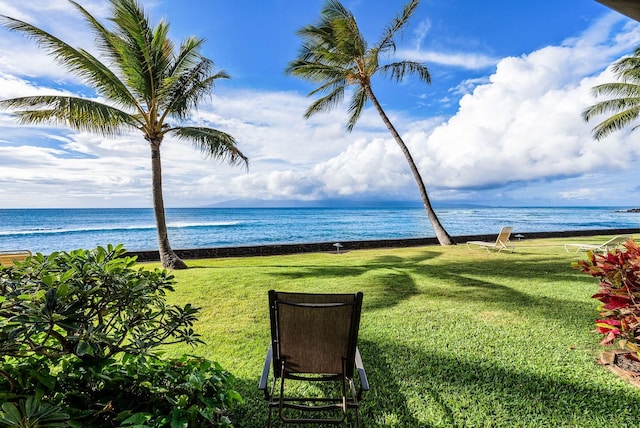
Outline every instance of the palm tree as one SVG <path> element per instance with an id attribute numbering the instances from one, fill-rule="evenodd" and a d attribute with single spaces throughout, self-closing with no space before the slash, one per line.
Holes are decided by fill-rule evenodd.
<path id="1" fill-rule="evenodd" d="M 321 12 L 321 18 L 319 24 L 306 26 L 297 32 L 303 41 L 298 58 L 292 61 L 286 69 L 287 73 L 320 85 L 310 92 L 309 96 L 322 93 L 326 94 L 312 103 L 305 113 L 306 118 L 323 111 L 329 111 L 344 99 L 345 90 L 352 85 L 356 87 L 351 98 L 349 109 L 350 115 L 346 129 L 351 132 L 362 112 L 367 100 L 372 103 L 404 155 L 418 186 L 423 204 L 438 239 L 441 245 L 450 245 L 454 242 L 441 224 L 431 205 L 423 180 L 408 148 L 391 122 L 373 92 L 371 82 L 376 73 L 387 76 L 399 82 L 408 74 L 415 74 L 422 82 L 430 83 L 430 73 L 425 65 L 407 60 L 380 65 L 380 55 L 393 53 L 396 48 L 394 36 L 405 26 L 419 4 L 419 0 L 411 0 L 404 8 L 401 14 L 388 25 L 377 44 L 369 47 L 358 27 L 354 15 L 337 0 L 328 0 Z"/>
<path id="2" fill-rule="evenodd" d="M 594 117 L 602 114 L 611 113 L 612 115 L 593 128 L 593 135 L 596 140 L 600 140 L 615 131 L 623 128 L 640 117 L 640 47 L 637 47 L 632 56 L 621 59 L 612 65 L 612 70 L 620 81 L 598 85 L 592 88 L 593 96 L 612 96 L 612 98 L 602 101 L 586 109 L 583 113 L 584 120 L 588 122 Z M 635 125 L 632 130 L 637 129 L 640 125 Z"/>
<path id="3" fill-rule="evenodd" d="M 190 112 L 212 91 L 215 80 L 230 77 L 222 71 L 213 73 L 214 63 L 200 54 L 203 39 L 192 37 L 185 39 L 178 49 L 168 37 L 169 25 L 163 21 L 152 28 L 142 6 L 135 0 L 111 0 L 113 29 L 109 30 L 75 1 L 68 0 L 81 13 L 96 37 L 96 46 L 106 62 L 101 61 L 83 49 L 73 47 L 54 36 L 28 23 L 5 16 L 0 17 L 2 23 L 11 30 L 23 33 L 33 39 L 57 61 L 95 90 L 105 101 L 67 96 L 30 96 L 0 101 L 0 108 L 12 109 L 20 122 L 26 124 L 38 124 L 45 123 L 65 126 L 75 130 L 92 132 L 108 137 L 124 134 L 133 130 L 141 131 L 151 150 L 153 204 L 157 228 L 160 258 L 165 268 L 186 268 L 186 264 L 170 248 L 163 199 L 160 148 L 165 136 L 170 135 L 190 142 L 207 156 L 234 164 L 248 165 L 248 160 L 238 149 L 233 137 L 219 130 L 203 127 L 181 126 L 168 122 L 172 119 L 179 123 L 187 120 Z"/>

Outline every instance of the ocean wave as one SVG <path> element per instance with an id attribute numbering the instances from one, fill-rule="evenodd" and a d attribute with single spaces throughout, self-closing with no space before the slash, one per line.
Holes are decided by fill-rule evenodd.
<path id="1" fill-rule="evenodd" d="M 10 230 L 0 231 L 0 236 L 6 237 L 17 236 L 40 235 L 49 235 L 83 233 L 110 232 L 126 232 L 152 230 L 156 228 L 155 224 L 147 224 L 143 225 L 132 225 L 128 226 L 118 225 L 103 225 L 91 227 L 73 228 L 34 228 L 18 230 Z M 244 223 L 240 221 L 227 221 L 225 222 L 172 222 L 167 224 L 168 229 L 183 229 L 200 228 L 223 227 L 232 227 Z"/>
<path id="2" fill-rule="evenodd" d="M 220 227 L 231 227 L 240 225 L 245 222 L 239 221 L 215 221 L 213 222 L 172 222 L 168 223 L 167 227 L 172 228 L 197 228 Z"/>

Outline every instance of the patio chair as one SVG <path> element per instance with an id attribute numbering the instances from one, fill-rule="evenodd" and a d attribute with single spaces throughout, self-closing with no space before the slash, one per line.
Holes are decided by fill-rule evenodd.
<path id="1" fill-rule="evenodd" d="M 633 237 L 630 235 L 618 235 L 601 244 L 573 243 L 568 243 L 563 246 L 568 253 L 570 248 L 575 248 L 575 252 L 582 251 L 586 251 L 590 250 L 595 253 L 599 252 L 606 253 L 616 248 L 626 241 Z"/>
<path id="2" fill-rule="evenodd" d="M 510 241 L 510 236 L 513 228 L 509 226 L 504 226 L 506 227 L 502 227 L 499 233 L 495 242 L 475 241 L 468 241 L 466 246 L 474 245 L 485 248 L 488 252 L 491 249 L 497 249 L 499 253 L 503 250 L 515 250 L 515 246 L 512 245 Z"/>
<path id="3" fill-rule="evenodd" d="M 272 425 L 272 412 L 275 408 L 280 419 L 285 423 L 296 423 L 339 424 L 346 421 L 350 408 L 355 415 L 355 426 L 359 426 L 358 406 L 369 386 L 357 344 L 359 325 L 363 296 L 361 292 L 350 294 L 319 294 L 279 292 L 272 290 L 268 293 L 271 328 L 271 344 L 268 350 L 259 386 L 268 402 L 268 427 Z M 305 382 L 321 388 L 295 388 Z M 301 395 L 300 390 L 324 391 L 319 393 Z M 356 373 L 360 383 L 357 389 L 355 379 Z M 268 379 L 273 377 L 270 389 Z M 271 367 L 274 373 L 270 377 Z"/>
<path id="4" fill-rule="evenodd" d="M 16 262 L 22 262 L 32 255 L 31 251 L 27 250 L 12 250 L 8 251 L 0 251 L 0 265 L 7 266 L 12 266 Z"/>

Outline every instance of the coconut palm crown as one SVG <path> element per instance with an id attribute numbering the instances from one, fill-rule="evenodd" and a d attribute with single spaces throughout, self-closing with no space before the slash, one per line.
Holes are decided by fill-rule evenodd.
<path id="1" fill-rule="evenodd" d="M 376 44 L 370 47 L 359 30 L 354 15 L 337 0 L 328 0 L 321 11 L 321 17 L 317 24 L 304 27 L 297 32 L 303 41 L 298 57 L 290 62 L 286 70 L 288 74 L 310 81 L 318 86 L 310 92 L 308 96 L 321 95 L 306 110 L 304 117 L 308 118 L 320 112 L 326 112 L 337 106 L 343 101 L 347 88 L 353 87 L 353 93 L 350 100 L 347 130 L 351 131 L 356 124 L 368 100 L 372 103 L 404 155 L 418 186 L 423 204 L 439 241 L 443 245 L 449 245 L 454 242 L 441 224 L 431 205 L 423 180 L 408 148 L 391 122 L 373 92 L 371 81 L 376 74 L 384 75 L 400 83 L 407 75 L 415 75 L 422 81 L 429 84 L 431 79 L 428 68 L 421 63 L 405 60 L 384 64 L 380 62 L 381 56 L 396 52 L 395 35 L 406 26 L 418 5 L 420 0 L 412 0 L 404 6 L 403 11 L 391 21 Z"/>
<path id="2" fill-rule="evenodd" d="M 596 116 L 604 114 L 612 114 L 593 129 L 593 135 L 596 140 L 600 140 L 614 132 L 627 126 L 638 119 L 640 115 L 640 47 L 637 47 L 632 56 L 623 58 L 613 64 L 612 69 L 619 81 L 598 85 L 592 88 L 593 96 L 609 96 L 613 98 L 601 101 L 583 111 L 583 117 L 587 122 Z M 632 131 L 638 128 L 640 124 L 633 127 Z"/>
<path id="3" fill-rule="evenodd" d="M 216 80 L 230 77 L 222 71 L 214 72 L 214 63 L 200 54 L 204 39 L 193 37 L 186 38 L 177 49 L 173 42 L 168 38 L 169 24 L 163 21 L 152 27 L 141 5 L 135 0 L 110 0 L 112 12 L 110 30 L 76 2 L 69 0 L 83 17 L 94 34 L 100 59 L 81 48 L 73 47 L 51 34 L 28 23 L 2 15 L 0 21 L 8 29 L 22 33 L 33 39 L 60 64 L 94 90 L 105 101 L 69 96 L 29 96 L 0 101 L 0 108 L 12 110 L 20 122 L 26 124 L 53 124 L 110 137 L 126 134 L 133 131 L 142 132 L 151 150 L 153 203 L 157 227 L 160 257 L 164 267 L 185 269 L 186 265 L 171 249 L 168 237 L 162 191 L 160 147 L 165 136 L 172 135 L 181 140 L 188 141 L 207 156 L 234 164 L 248 165 L 248 160 L 239 150 L 233 137 L 219 130 L 203 127 L 179 125 L 188 119 L 191 111 L 210 94 Z"/>

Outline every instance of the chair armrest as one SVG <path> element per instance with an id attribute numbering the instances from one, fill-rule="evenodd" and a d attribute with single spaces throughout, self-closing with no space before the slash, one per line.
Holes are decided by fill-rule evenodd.
<path id="1" fill-rule="evenodd" d="M 358 393 L 358 400 L 361 400 L 364 392 L 369 390 L 369 385 L 366 373 L 361 357 L 360 353 L 358 348 L 356 346 L 355 360 L 356 368 L 357 368 L 360 381 L 360 389 Z"/>
<path id="2" fill-rule="evenodd" d="M 263 391 L 265 395 L 265 399 L 270 400 L 267 384 L 272 360 L 273 351 L 271 346 L 269 346 L 266 356 L 262 373 L 258 389 Z"/>

